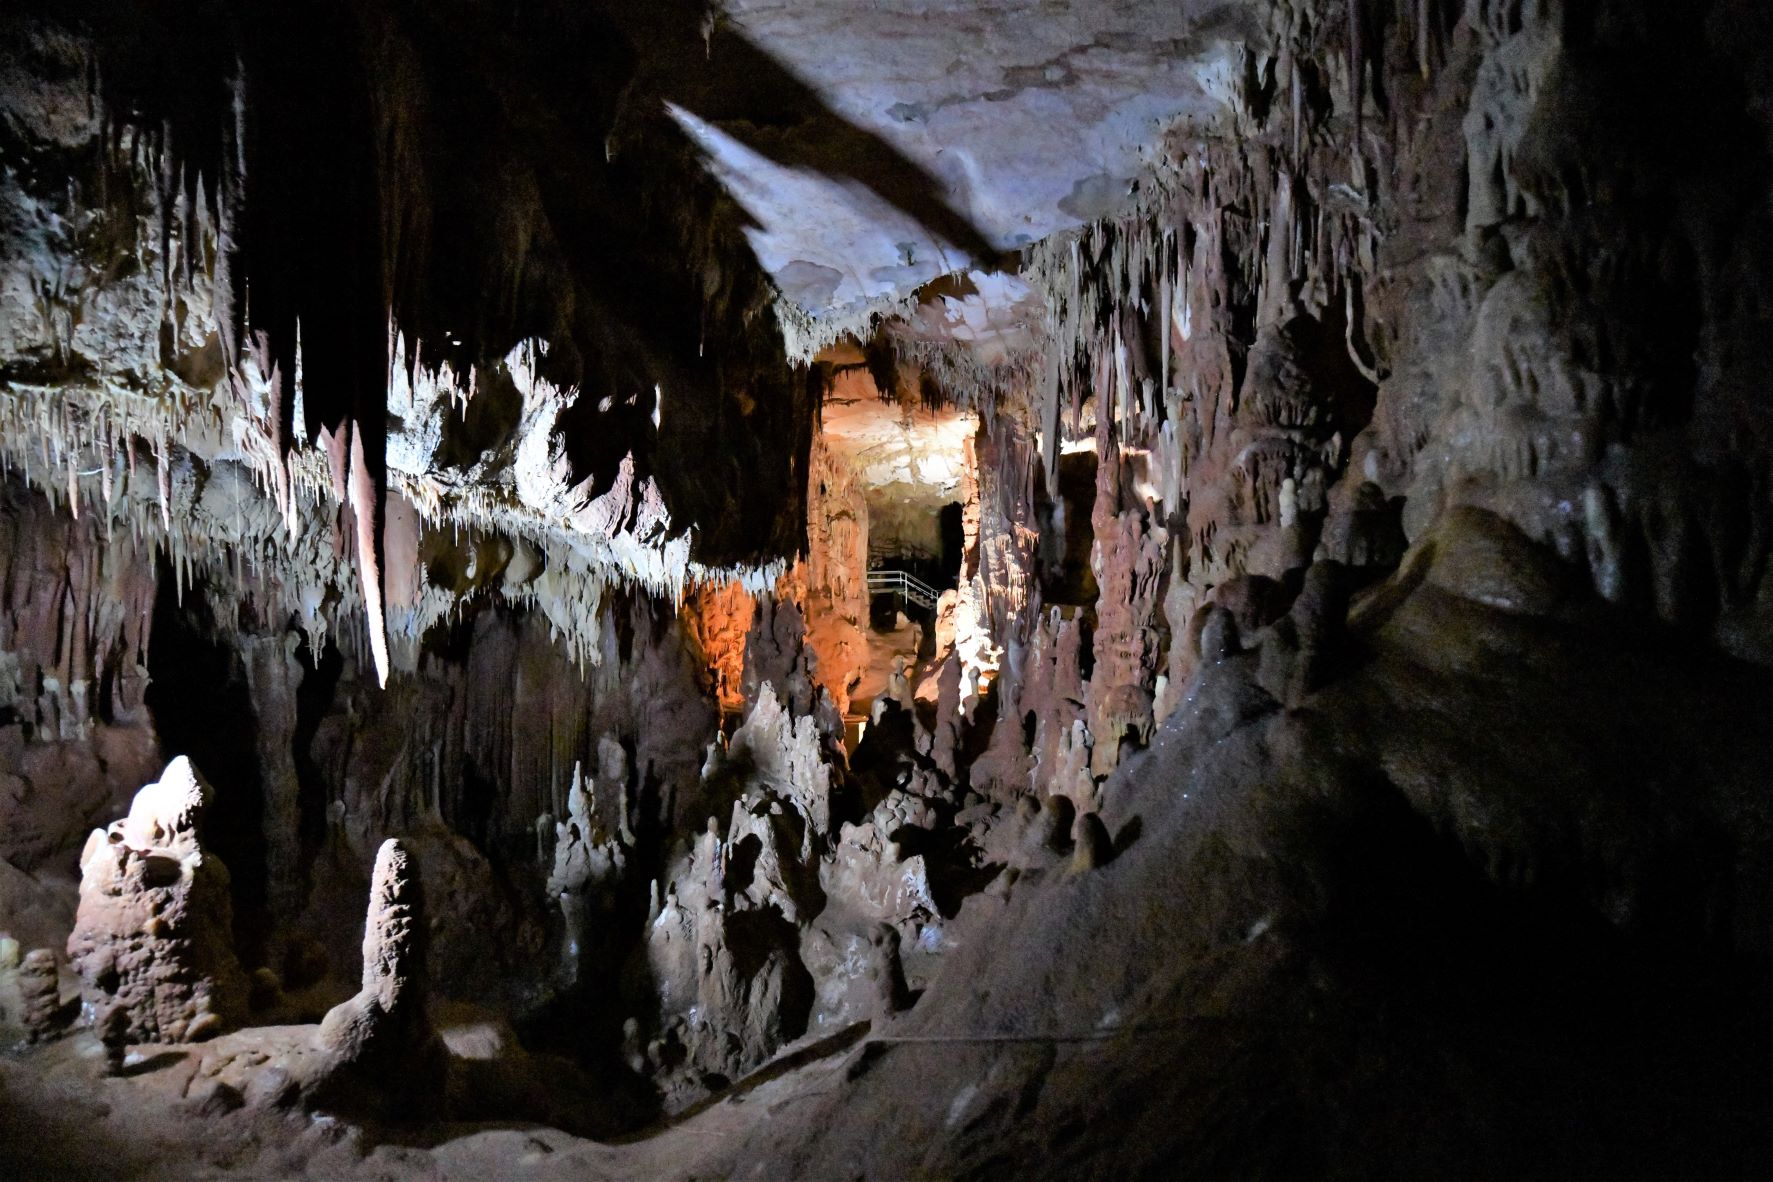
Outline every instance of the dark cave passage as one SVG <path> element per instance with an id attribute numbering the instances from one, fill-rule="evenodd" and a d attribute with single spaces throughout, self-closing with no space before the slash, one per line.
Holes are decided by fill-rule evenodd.
<path id="1" fill-rule="evenodd" d="M 180 597 L 169 563 L 159 565 L 152 626 L 156 642 L 149 650 L 149 683 L 145 701 L 166 758 L 185 754 L 216 791 L 205 833 L 230 875 L 235 917 L 235 935 L 249 961 L 262 952 L 267 892 L 260 755 L 252 699 L 237 655 L 224 639 L 233 624 L 225 615 L 219 619 L 207 592 L 192 586 Z"/>

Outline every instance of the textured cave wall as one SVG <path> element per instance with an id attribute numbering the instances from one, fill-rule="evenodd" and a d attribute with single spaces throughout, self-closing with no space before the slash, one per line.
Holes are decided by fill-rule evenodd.
<path id="1" fill-rule="evenodd" d="M 1760 277 L 1767 272 L 1765 83 L 1727 30 L 1765 18 L 1729 3 L 1692 15 L 1638 13 L 1633 5 L 1471 3 L 1277 5 L 1247 47 L 1227 122 L 1172 130 L 1168 162 L 1126 213 L 1032 248 L 1027 272 L 1047 304 L 1044 367 L 1029 384 L 982 392 L 1041 445 L 1028 467 L 1057 499 L 1063 441 L 1095 438 L 1099 461 L 1091 571 L 1102 591 L 1080 623 L 1100 674 L 1065 691 L 1089 702 L 1090 743 L 1101 741 L 1109 696 L 1129 710 L 1149 694 L 1161 718 L 1197 659 L 1201 607 L 1219 601 L 1248 633 L 1275 620 L 1314 555 L 1346 563 L 1360 581 L 1386 569 L 1442 514 L 1462 504 L 1490 509 L 1587 570 L 1598 592 L 1759 660 L 1765 553 L 1764 411 L 1751 389 L 1767 361 Z M 1705 128 L 1711 148 L 1699 152 L 1690 129 Z M 1002 635 L 1034 636 L 1028 620 Z M 1099 774 L 1115 757 L 1093 752 Z"/>
<path id="2" fill-rule="evenodd" d="M 619 600 L 605 610 L 607 663 L 587 672 L 555 638 L 540 611 L 485 608 L 430 633 L 411 670 L 380 686 L 365 654 L 312 647 L 304 634 L 256 615 L 252 588 L 219 578 L 186 592 L 184 605 L 163 603 L 164 626 L 193 675 L 203 676 L 202 653 L 216 653 L 215 684 L 193 684 L 183 670 L 165 671 L 156 708 L 163 738 L 215 772 L 221 803 L 249 823 L 245 832 L 229 817 L 211 818 L 234 857 L 235 896 L 257 928 L 241 946 L 299 986 L 355 976 L 355 921 L 376 849 L 391 834 L 409 841 L 426 882 L 435 990 L 447 997 L 533 1003 L 560 985 L 561 917 L 542 886 L 554 856 L 553 821 L 568 814 L 568 789 L 581 771 L 600 780 L 594 799 L 596 823 L 638 845 L 637 876 L 625 886 L 641 898 L 650 862 L 668 836 L 700 820 L 702 753 L 715 734 L 716 714 L 677 618 L 649 599 Z M 215 607 L 237 599 L 239 611 L 218 618 Z M 614 778 L 608 772 L 611 747 L 621 756 Z"/>
<path id="3" fill-rule="evenodd" d="M 1380 428 L 1360 458 L 1384 488 L 1407 495 L 1404 522 L 1413 536 L 1440 510 L 1463 503 L 1493 509 L 1588 570 L 1600 595 L 1711 638 L 1740 655 L 1765 661 L 1766 412 L 1757 388 L 1768 359 L 1763 289 L 1768 271 L 1767 167 L 1763 82 L 1733 63 L 1744 30 L 1765 29 L 1765 15 L 1737 5 L 1714 5 L 1704 20 L 1603 6 L 1495 15 L 1472 31 L 1472 99 L 1461 120 L 1466 152 L 1462 256 L 1447 274 L 1405 271 L 1374 295 L 1400 327 L 1394 377 L 1382 389 Z M 1434 308 L 1463 348 L 1439 349 L 1403 308 L 1438 286 Z M 1635 82 L 1653 62 L 1666 82 L 1653 92 Z M 1410 447 L 1423 434 L 1440 446 Z"/>
<path id="4" fill-rule="evenodd" d="M 152 554 L 126 543 L 108 544 L 96 520 L 77 521 L 58 513 L 9 479 L 0 490 L 0 745 L 1 858 L 19 870 L 62 870 L 90 827 L 123 809 L 135 788 L 155 777 L 156 733 L 144 703 L 155 586 Z"/>

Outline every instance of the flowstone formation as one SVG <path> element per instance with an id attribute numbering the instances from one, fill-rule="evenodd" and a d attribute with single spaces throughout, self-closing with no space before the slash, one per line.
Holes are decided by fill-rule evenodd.
<path id="1" fill-rule="evenodd" d="M 0 853 L 20 870 L 34 870 L 79 841 L 90 827 L 116 814 L 159 766 L 151 721 L 145 700 L 156 581 L 150 555 L 112 544 L 98 521 L 70 519 L 8 479 L 0 483 Z"/>
<path id="2" fill-rule="evenodd" d="M 703 770 L 713 798 L 732 800 L 726 824 L 711 816 L 705 831 L 667 867 L 667 894 L 648 925 L 644 959 L 658 1011 L 648 1017 L 659 1032 L 651 1055 L 675 1104 L 696 1096 L 713 1081 L 734 1079 L 807 1030 L 813 985 L 801 955 L 801 932 L 826 905 L 817 872 L 830 829 L 832 769 L 826 764 L 827 744 L 811 714 L 792 716 L 767 681 L 758 688 L 756 705 L 724 751 L 715 749 Z"/>
<path id="3" fill-rule="evenodd" d="M 81 981 L 83 1004 L 101 1026 L 130 1042 L 199 1041 L 237 1025 L 245 1015 L 248 985 L 232 945 L 232 910 L 229 871 L 199 840 L 199 827 L 214 794 L 184 756 L 170 762 L 159 779 L 137 792 L 126 817 L 90 834 L 81 858 L 80 905 L 66 951 Z"/>

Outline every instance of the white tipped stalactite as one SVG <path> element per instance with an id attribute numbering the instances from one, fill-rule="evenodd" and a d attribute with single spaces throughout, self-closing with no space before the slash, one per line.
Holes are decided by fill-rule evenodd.
<path id="1" fill-rule="evenodd" d="M 162 438 L 156 444 L 156 483 L 163 531 L 168 535 L 172 533 L 171 510 L 170 470 L 168 459 L 166 439 Z"/>
<path id="2" fill-rule="evenodd" d="M 369 640 L 379 683 L 385 687 L 389 672 L 389 659 L 384 596 L 385 576 L 382 568 L 381 491 L 369 472 L 369 462 L 364 451 L 363 431 L 351 430 L 350 500 L 356 525 L 357 566 L 365 607 Z"/>

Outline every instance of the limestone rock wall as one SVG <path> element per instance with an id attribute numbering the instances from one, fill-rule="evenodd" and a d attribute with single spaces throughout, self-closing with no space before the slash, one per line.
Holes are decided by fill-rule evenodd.
<path id="1" fill-rule="evenodd" d="M 151 778 L 157 765 L 156 738 L 144 704 L 155 581 L 151 551 L 120 539 L 109 545 L 99 521 L 73 519 L 7 481 L 0 489 L 0 818 L 0 856 L 22 871 L 36 870 L 60 856 L 70 868 L 84 830 L 122 807 L 137 786 Z"/>
<path id="2" fill-rule="evenodd" d="M 1754 193 L 1768 154 L 1762 76 L 1743 73 L 1732 21 L 1765 22 L 1750 6 L 1724 2 L 1696 21 L 1623 3 L 1526 5 L 1473 0 L 1459 4 L 1277 4 L 1247 43 L 1223 123 L 1180 125 L 1168 139 L 1169 166 L 1135 198 L 1133 210 L 1034 246 L 1029 270 L 1047 305 L 1045 371 L 1023 395 L 995 391 L 1000 416 L 1035 432 L 1043 453 L 1028 466 L 1055 496 L 1061 443 L 1096 439 L 1099 484 L 1093 523 L 1099 596 L 1078 624 L 1089 652 L 1084 740 L 1098 776 L 1115 761 L 1099 731 L 1171 712 L 1198 658 L 1202 608 L 1220 602 L 1250 633 L 1278 619 L 1315 556 L 1343 562 L 1358 584 L 1389 568 L 1443 514 L 1461 505 L 1488 509 L 1585 569 L 1602 598 L 1674 624 L 1742 656 L 1763 660 L 1767 414 L 1749 390 L 1767 359 L 1759 309 L 1766 213 Z M 1051 694 L 1051 626 L 1036 614 L 1000 631 L 1021 667 L 1005 680 L 1004 707 Z M 1716 128 L 1720 144 L 1700 162 L 1681 146 L 1680 126 Z M 1057 734 L 1041 734 L 1030 755 L 1049 768 L 1063 756 Z M 1651 61 L 1673 89 L 1664 103 L 1636 82 Z M 1000 735 L 991 767 L 1016 763 Z M 1071 734 L 1062 706 L 1042 727 Z"/>

